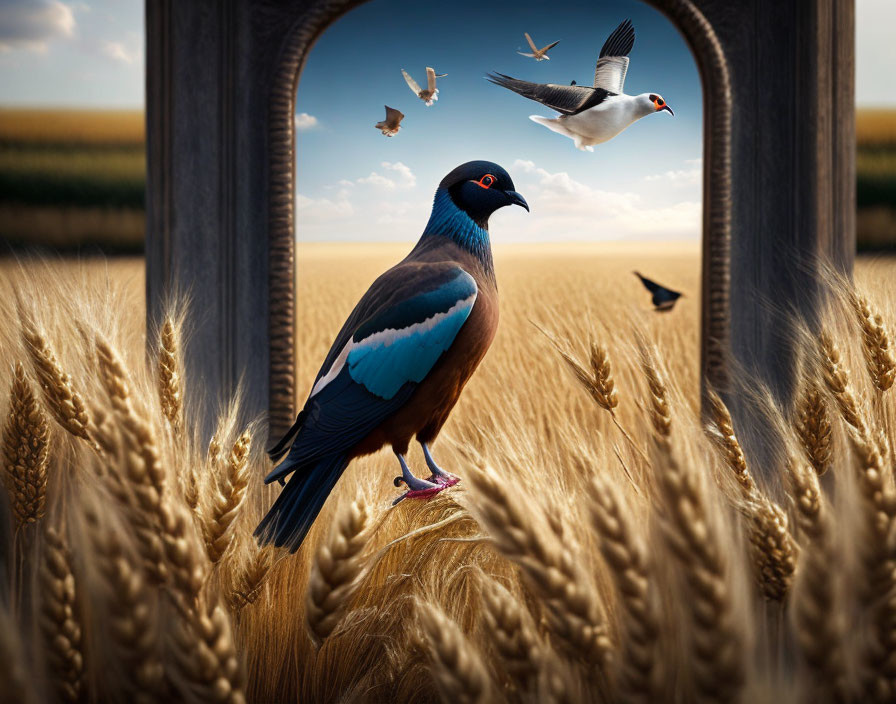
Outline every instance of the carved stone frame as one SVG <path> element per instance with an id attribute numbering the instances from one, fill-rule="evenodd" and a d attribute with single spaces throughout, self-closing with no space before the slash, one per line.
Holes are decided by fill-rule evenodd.
<path id="1" fill-rule="evenodd" d="M 271 92 L 269 110 L 269 228 L 270 274 L 269 297 L 270 342 L 270 417 L 272 430 L 288 427 L 293 420 L 295 396 L 295 235 L 294 212 L 295 140 L 293 124 L 296 95 L 300 74 L 313 43 L 335 19 L 361 4 L 365 0 L 318 0 L 307 5 L 304 12 L 298 13 L 283 46 Z M 690 0 L 648 0 L 651 4 L 666 14 L 683 34 L 695 57 L 703 85 L 704 121 L 701 347 L 701 370 L 703 382 L 721 390 L 728 387 L 730 251 L 731 228 L 731 94 L 728 68 L 721 45 L 710 23 Z"/>

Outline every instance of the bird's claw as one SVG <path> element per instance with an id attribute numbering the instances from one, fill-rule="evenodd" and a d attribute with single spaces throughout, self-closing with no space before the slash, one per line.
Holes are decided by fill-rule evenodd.
<path id="1" fill-rule="evenodd" d="M 447 488 L 453 486 L 459 482 L 460 478 L 454 475 L 445 473 L 441 475 L 434 474 L 429 477 L 428 481 L 437 484 L 443 488 Z"/>
<path id="2" fill-rule="evenodd" d="M 404 499 L 428 499 L 445 489 L 449 485 L 439 483 L 437 486 L 418 490 L 410 490 L 395 499 L 392 503 L 393 507 Z"/>
<path id="3" fill-rule="evenodd" d="M 404 478 L 402 476 L 398 476 L 394 478 L 393 483 L 395 487 L 398 487 L 406 483 Z"/>

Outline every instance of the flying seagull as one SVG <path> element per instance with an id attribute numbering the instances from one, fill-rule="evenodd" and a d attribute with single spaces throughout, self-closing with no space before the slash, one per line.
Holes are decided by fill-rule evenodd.
<path id="1" fill-rule="evenodd" d="M 634 274 L 639 278 L 646 289 L 652 293 L 652 302 L 657 312 L 664 312 L 671 311 L 677 300 L 684 294 L 674 291 L 663 286 L 635 271 Z"/>
<path id="2" fill-rule="evenodd" d="M 380 129 L 385 136 L 392 137 L 396 135 L 400 129 L 400 124 L 405 115 L 398 110 L 385 105 L 386 116 L 385 120 L 376 123 L 375 128 Z"/>
<path id="3" fill-rule="evenodd" d="M 431 106 L 433 102 L 438 100 L 439 91 L 436 87 L 436 79 L 445 77 L 448 74 L 436 74 L 433 68 L 426 66 L 427 82 L 427 87 L 425 90 L 420 88 L 416 81 L 403 69 L 401 71 L 409 87 L 427 106 Z"/>
<path id="4" fill-rule="evenodd" d="M 258 541 L 297 550 L 328 496 L 351 460 L 390 444 L 403 472 L 394 485 L 404 484 L 408 490 L 395 500 L 429 497 L 458 482 L 458 478 L 437 466 L 429 449 L 449 415 L 465 385 L 490 346 L 498 324 L 498 295 L 488 232 L 489 216 L 507 204 L 529 208 L 503 167 L 487 161 L 472 161 L 459 166 L 446 175 L 437 188 L 430 218 L 414 250 L 375 281 L 352 311 L 326 356 L 304 406 L 291 429 L 267 454 L 276 462 L 283 460 L 265 479 L 266 484 L 293 475 L 255 531 Z M 431 476 L 424 480 L 411 473 L 405 458 L 413 436 L 420 443 Z"/>
<path id="5" fill-rule="evenodd" d="M 552 43 L 540 49 L 537 48 L 534 42 L 528 33 L 523 33 L 533 53 L 526 53 L 519 51 L 517 53 L 523 56 L 533 58 L 537 61 L 550 60 L 550 58 L 547 54 L 548 51 L 559 43 L 559 40 Z"/>
<path id="6" fill-rule="evenodd" d="M 509 89 L 525 97 L 539 102 L 562 114 L 555 119 L 532 114 L 530 119 L 574 140 L 576 148 L 583 151 L 593 151 L 593 145 L 608 141 L 639 119 L 655 112 L 664 111 L 674 114 L 661 96 L 654 93 L 644 93 L 633 97 L 622 92 L 629 61 L 628 55 L 634 45 L 635 35 L 631 20 L 624 20 L 613 32 L 602 47 L 596 66 L 593 87 L 575 85 L 539 84 L 521 80 L 499 73 L 493 73 L 486 76 L 492 83 Z"/>

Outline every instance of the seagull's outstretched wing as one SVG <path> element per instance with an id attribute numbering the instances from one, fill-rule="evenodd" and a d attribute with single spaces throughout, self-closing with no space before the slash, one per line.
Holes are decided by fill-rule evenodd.
<path id="1" fill-rule="evenodd" d="M 544 54 L 559 43 L 560 39 L 540 49 L 540 54 Z"/>
<path id="2" fill-rule="evenodd" d="M 524 35 L 533 52 L 537 53 L 538 52 L 538 48 L 536 46 L 534 42 L 528 33 L 524 33 Z"/>
<path id="3" fill-rule="evenodd" d="M 296 425 L 290 433 L 294 438 L 286 460 L 265 478 L 266 483 L 281 479 L 299 467 L 317 459 L 348 451 L 406 402 L 417 386 L 430 372 L 444 352 L 450 348 L 475 305 L 478 289 L 473 277 L 457 265 L 448 263 L 414 263 L 395 267 L 384 274 L 371 286 L 343 327 L 321 369 Z M 282 455 L 284 441 L 270 452 Z"/>
<path id="4" fill-rule="evenodd" d="M 419 96 L 419 93 L 422 92 L 420 87 L 414 79 L 403 69 L 401 71 L 404 77 L 407 84 L 414 93 Z"/>
<path id="5" fill-rule="evenodd" d="M 436 77 L 434 69 L 431 67 L 426 67 L 427 81 L 428 90 L 431 94 L 436 90 Z"/>
<path id="6" fill-rule="evenodd" d="M 608 38 L 602 48 L 595 69 L 594 86 L 616 93 L 622 93 L 629 62 L 628 55 L 634 46 L 635 34 L 633 26 L 630 20 L 625 20 L 618 26 Z"/>
<path id="7" fill-rule="evenodd" d="M 539 84 L 521 80 L 499 73 L 487 74 L 487 79 L 495 84 L 513 91 L 525 97 L 541 103 L 565 115 L 574 115 L 600 104 L 613 93 L 604 89 L 584 86 L 569 86 L 553 84 Z"/>

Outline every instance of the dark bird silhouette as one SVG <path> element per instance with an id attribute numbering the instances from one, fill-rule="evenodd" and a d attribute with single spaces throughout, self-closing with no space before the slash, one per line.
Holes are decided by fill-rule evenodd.
<path id="1" fill-rule="evenodd" d="M 540 84 L 522 80 L 500 73 L 487 74 L 488 81 L 545 105 L 561 114 L 556 119 L 532 114 L 529 119 L 573 140 L 577 149 L 593 152 L 593 146 L 610 140 L 639 119 L 661 111 L 673 112 L 660 95 L 653 93 L 627 95 L 622 92 L 629 63 L 628 55 L 634 45 L 635 33 L 631 20 L 624 20 L 610 35 L 601 49 L 595 68 L 593 87 L 580 85 Z"/>
<path id="2" fill-rule="evenodd" d="M 657 312 L 666 312 L 672 310 L 676 302 L 683 294 L 679 292 L 674 291 L 663 286 L 635 271 L 634 274 L 639 278 L 646 289 L 652 293 L 652 302 Z"/>
<path id="3" fill-rule="evenodd" d="M 400 129 L 400 124 L 405 115 L 398 110 L 385 105 L 386 119 L 375 124 L 375 128 L 380 129 L 385 136 L 391 137 L 398 133 Z"/>
<path id="4" fill-rule="evenodd" d="M 403 472 L 394 482 L 409 489 L 397 499 L 430 497 L 459 480 L 438 466 L 429 450 L 467 382 L 491 344 L 498 324 L 498 296 L 488 230 L 490 214 L 508 204 L 529 208 L 503 167 L 487 161 L 472 161 L 453 169 L 438 185 L 430 218 L 416 246 L 402 261 L 377 278 L 348 317 L 321 366 L 309 396 L 290 431 L 267 453 L 276 462 L 286 457 L 265 479 L 266 483 L 292 476 L 255 532 L 260 542 L 297 549 L 350 460 L 390 444 Z M 413 475 L 404 459 L 413 436 L 420 443 L 431 477 L 422 480 Z"/>

